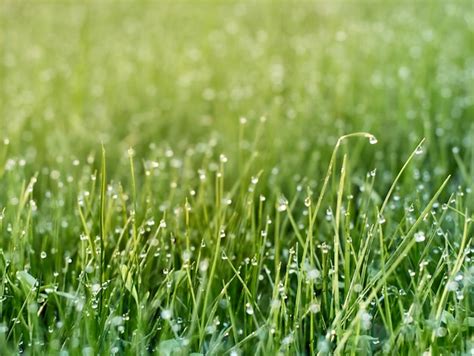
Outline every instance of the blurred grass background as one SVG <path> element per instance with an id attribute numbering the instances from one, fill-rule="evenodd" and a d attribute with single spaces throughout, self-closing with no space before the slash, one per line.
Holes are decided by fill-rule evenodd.
<path id="1" fill-rule="evenodd" d="M 231 155 L 237 152 L 239 116 L 248 117 L 251 129 L 263 114 L 269 119 L 260 141 L 263 166 L 270 167 L 284 160 L 287 171 L 317 175 L 320 158 L 326 156 L 338 136 L 352 131 L 369 130 L 379 138 L 378 167 L 394 171 L 423 136 L 427 138 L 434 171 L 441 175 L 458 168 L 452 159 L 451 148 L 455 146 L 472 160 L 474 50 L 473 46 L 474 14 L 471 1 L 436 2 L 262 2 L 115 2 L 91 3 L 55 2 L 10 2 L 1 4 L 1 133 L 11 141 L 10 151 L 32 163 L 33 170 L 45 165 L 54 165 L 73 156 L 82 159 L 104 143 L 112 162 L 123 157 L 128 147 L 133 146 L 140 158 L 149 153 L 151 144 L 183 152 L 192 145 L 213 137 L 222 150 Z"/>

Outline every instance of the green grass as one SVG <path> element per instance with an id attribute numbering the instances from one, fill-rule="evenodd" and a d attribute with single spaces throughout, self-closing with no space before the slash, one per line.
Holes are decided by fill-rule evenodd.
<path id="1" fill-rule="evenodd" d="M 472 2 L 247 2 L 47 2 L 5 1 L 0 4 L 0 134 L 5 140 L 0 145 L 0 354 L 131 355 L 345 354 L 470 355 L 474 352 L 473 294 L 474 290 L 473 240 L 474 136 L 474 14 Z"/>

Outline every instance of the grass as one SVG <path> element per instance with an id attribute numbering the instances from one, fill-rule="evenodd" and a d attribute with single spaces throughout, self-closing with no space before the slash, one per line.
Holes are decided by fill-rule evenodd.
<path id="1" fill-rule="evenodd" d="M 211 355 L 333 354 L 473 354 L 474 347 L 473 289 L 474 129 L 474 19 L 471 1 L 398 3 L 220 2 L 179 3 L 129 2 L 5 2 L 0 3 L 0 132 L 4 139 L 0 146 L 0 354 L 86 355 L 105 354 Z"/>

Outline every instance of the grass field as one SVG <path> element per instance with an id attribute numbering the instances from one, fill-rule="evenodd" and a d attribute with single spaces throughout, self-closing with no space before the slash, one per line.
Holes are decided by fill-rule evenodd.
<path id="1" fill-rule="evenodd" d="M 0 2 L 0 354 L 55 355 L 292 355 L 333 354 L 474 355 L 474 266 L 473 262 L 474 178 L 474 6 L 471 1 L 307 2 L 128 2 L 8 1 Z"/>

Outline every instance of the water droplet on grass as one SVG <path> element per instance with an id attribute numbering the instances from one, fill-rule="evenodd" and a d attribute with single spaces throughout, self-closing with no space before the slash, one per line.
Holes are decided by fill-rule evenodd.
<path id="1" fill-rule="evenodd" d="M 312 303 L 309 308 L 310 312 L 314 314 L 316 314 L 320 312 L 320 305 L 317 303 Z"/>
<path id="2" fill-rule="evenodd" d="M 450 281 L 447 285 L 447 290 L 453 292 L 458 290 L 459 286 L 458 282 L 454 281 Z"/>
<path id="3" fill-rule="evenodd" d="M 318 246 L 321 250 L 323 254 L 327 254 L 329 251 L 329 247 L 324 241 L 322 244 Z"/>
<path id="4" fill-rule="evenodd" d="M 101 289 L 100 284 L 96 283 L 92 285 L 91 288 L 93 294 L 97 294 L 100 290 Z"/>
<path id="5" fill-rule="evenodd" d="M 284 338 L 283 339 L 281 343 L 283 344 L 281 345 L 288 345 L 292 343 L 294 339 L 293 335 L 289 334 L 291 335 L 289 335 Z"/>
<path id="6" fill-rule="evenodd" d="M 378 141 L 376 137 L 373 135 L 369 134 L 366 136 L 369 140 L 369 143 L 372 144 L 376 144 Z"/>
<path id="7" fill-rule="evenodd" d="M 278 212 L 283 212 L 287 210 L 288 206 L 288 202 L 285 197 L 281 197 L 279 200 L 277 208 Z"/>
<path id="8" fill-rule="evenodd" d="M 426 237 L 424 232 L 423 231 L 419 231 L 414 234 L 415 241 L 420 243 L 424 241 L 425 241 Z"/>
<path id="9" fill-rule="evenodd" d="M 328 208 L 326 211 L 326 219 L 327 221 L 331 221 L 333 216 L 333 213 L 331 208 Z"/>
<path id="10" fill-rule="evenodd" d="M 446 328 L 442 327 L 438 327 L 436 330 L 435 335 L 436 333 L 436 337 L 444 337 L 447 333 L 447 332 Z"/>
<path id="11" fill-rule="evenodd" d="M 378 218 L 378 223 L 380 224 L 384 224 L 386 221 L 385 217 L 383 215 L 379 215 Z"/>
<path id="12" fill-rule="evenodd" d="M 161 313 L 161 317 L 165 320 L 170 320 L 172 316 L 172 314 L 171 310 L 167 309 L 163 309 Z"/>
<path id="13" fill-rule="evenodd" d="M 206 272 L 209 266 L 209 260 L 207 259 L 205 259 L 201 261 L 199 265 L 199 268 L 201 272 Z"/>
<path id="14" fill-rule="evenodd" d="M 372 324 L 372 315 L 365 311 L 363 311 L 361 315 L 361 328 L 365 330 L 369 330 L 371 328 Z"/>
<path id="15" fill-rule="evenodd" d="M 328 341 L 323 337 L 321 337 L 317 344 L 317 349 L 321 354 L 325 354 L 329 353 L 330 349 L 330 346 Z"/>
<path id="16" fill-rule="evenodd" d="M 151 226 L 155 225 L 155 221 L 151 218 L 152 219 L 147 220 L 146 224 L 147 226 Z"/>
<path id="17" fill-rule="evenodd" d="M 274 310 L 278 309 L 281 305 L 281 301 L 278 299 L 273 299 L 271 302 L 271 309 Z"/>
<path id="18" fill-rule="evenodd" d="M 313 281 L 317 279 L 320 275 L 320 271 L 316 269 L 312 269 L 307 272 L 307 279 L 311 281 Z"/>
<path id="19" fill-rule="evenodd" d="M 228 160 L 228 158 L 223 154 L 221 154 L 219 160 L 220 158 L 220 162 L 222 163 L 226 163 Z"/>

